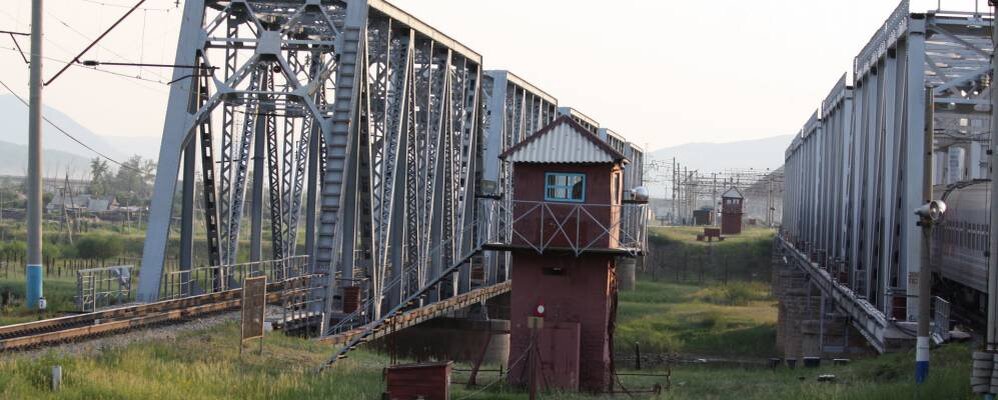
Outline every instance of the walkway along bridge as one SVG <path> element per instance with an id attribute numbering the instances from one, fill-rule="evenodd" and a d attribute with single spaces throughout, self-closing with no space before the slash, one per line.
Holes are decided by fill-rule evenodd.
<path id="1" fill-rule="evenodd" d="M 497 158 L 500 153 L 564 113 L 594 126 L 592 131 L 633 160 L 624 177 L 625 189 L 641 186 L 642 150 L 573 109 L 559 106 L 556 98 L 508 71 L 484 71 L 482 55 L 384 0 L 186 0 L 175 64 L 194 67 L 174 70 L 141 269 L 138 299 L 149 302 L 162 298 L 165 286 L 183 297 L 239 285 L 227 280 L 226 265 L 308 255 L 308 264 L 297 273 L 309 278 L 296 280 L 296 300 L 284 304 L 330 342 L 354 345 L 417 322 L 509 291 L 509 261 L 501 240 L 512 235 L 511 206 L 510 166 Z M 634 229 L 627 254 L 639 254 L 643 243 L 643 206 L 636 205 L 628 226 L 602 227 L 608 231 Z M 164 259 L 177 238 L 181 271 L 164 271 Z M 208 273 L 201 285 L 171 286 L 169 278 L 189 283 L 197 262 Z M 203 224 L 205 242 L 195 241 L 195 220 Z M 561 233 L 568 234 L 570 221 L 559 221 Z M 174 222 L 180 232 L 171 235 Z"/>

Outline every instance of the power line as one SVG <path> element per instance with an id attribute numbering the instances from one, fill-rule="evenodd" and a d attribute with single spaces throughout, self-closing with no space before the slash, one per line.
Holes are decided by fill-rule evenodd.
<path id="1" fill-rule="evenodd" d="M 85 2 L 106 7 L 123 8 L 129 8 L 132 6 L 111 3 L 107 3 L 99 1 L 93 0 L 82 0 Z M 168 13 L 174 10 L 173 8 L 151 8 L 141 7 L 138 9 L 145 11 L 149 11 L 164 12 Z"/>
<path id="2" fill-rule="evenodd" d="M 73 66 L 76 67 L 108 74 L 120 77 L 164 85 L 168 85 L 167 83 L 160 80 L 146 78 L 139 76 L 133 76 L 125 74 L 86 65 L 73 63 Z M 44 56 L 44 60 L 52 61 L 64 64 L 70 64 L 68 61 L 60 59 Z M 0 46 L 0 50 L 6 50 L 14 52 L 21 52 L 17 49 L 8 47 Z M 156 90 L 151 87 L 143 85 L 138 85 L 151 90 Z"/>
<path id="3" fill-rule="evenodd" d="M 92 47 L 98 47 L 108 52 L 122 60 L 128 61 L 130 59 L 113 50 L 99 43 L 98 42 L 122 21 L 129 16 L 131 12 L 135 10 L 138 6 L 126 8 L 132 9 L 123 16 L 97 39 L 93 39 L 77 29 L 64 20 L 50 12 L 46 12 L 46 14 L 55 19 L 61 24 L 79 36 L 92 42 L 77 58 L 81 57 L 84 53 Z M 157 76 L 161 79 L 167 79 L 162 75 L 153 71 L 152 74 Z M 53 76 L 46 84 L 54 80 Z M 138 3 L 140 4 L 146 0 L 142 0 Z M 141 47 L 144 47 L 144 42 Z"/>
<path id="4" fill-rule="evenodd" d="M 86 144 L 53 122 L 43 115 L 42 119 L 64 135 L 97 155 L 117 165 L 121 168 L 138 172 L 144 172 L 139 169 L 126 165 L 98 151 L 92 147 Z M 4 81 L 0 80 L 0 84 L 9 92 L 17 98 L 20 102 L 26 106 L 30 105 L 25 100 L 7 85 Z"/>

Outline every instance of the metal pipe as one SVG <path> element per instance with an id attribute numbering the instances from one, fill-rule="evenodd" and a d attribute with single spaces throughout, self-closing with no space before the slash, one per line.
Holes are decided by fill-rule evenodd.
<path id="1" fill-rule="evenodd" d="M 40 299 L 43 295 L 42 240 L 42 179 L 41 175 L 42 155 L 42 88 L 43 50 L 42 46 L 43 24 L 43 0 L 32 0 L 32 8 L 29 111 L 28 119 L 29 131 L 29 148 L 27 208 L 27 276 L 26 299 L 28 308 L 37 308 Z"/>

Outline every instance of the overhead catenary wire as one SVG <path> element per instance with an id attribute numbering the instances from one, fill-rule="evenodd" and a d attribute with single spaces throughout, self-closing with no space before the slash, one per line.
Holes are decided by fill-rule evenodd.
<path id="1" fill-rule="evenodd" d="M 46 116 L 42 115 L 43 120 L 67 137 L 100 157 L 105 159 L 120 167 L 121 168 L 137 172 L 144 172 L 140 170 L 122 163 L 99 151 L 88 145 L 65 130 L 61 127 L 50 120 Z M 0 86 L 2 86 L 22 103 L 26 106 L 30 105 L 26 101 L 3 81 L 0 79 Z"/>
<path id="2" fill-rule="evenodd" d="M 90 43 L 87 47 L 74 57 L 73 62 L 78 62 L 83 55 L 95 46 L 99 46 L 99 42 L 104 38 L 139 7 L 147 0 L 140 0 L 114 23 L 100 35 Z M 45 86 L 49 85 L 70 67 L 67 65 L 58 71 L 54 76 L 44 83 Z M 60 20 L 62 23 L 75 32 L 82 35 L 79 31 L 64 22 Z M 52 16 L 58 20 L 58 17 Z"/>
<path id="3" fill-rule="evenodd" d="M 130 8 L 131 6 L 127 5 L 110 3 L 94 0 L 82 0 L 82 1 L 96 5 L 107 7 L 122 8 Z M 145 11 L 163 12 L 167 13 L 172 12 L 175 8 L 157 8 L 141 7 L 138 9 Z"/>
<path id="4" fill-rule="evenodd" d="M 85 69 L 112 75 L 119 77 L 164 85 L 168 85 L 168 83 L 158 80 L 138 76 L 134 76 L 112 71 L 98 68 L 94 66 L 90 66 L 82 64 L 78 64 L 74 63 L 73 66 L 79 68 Z M 66 64 L 70 63 L 65 60 L 44 56 L 43 59 L 50 61 Z M 0 50 L 5 50 L 15 52 L 21 52 L 23 58 L 23 53 L 18 49 L 8 47 L 0 46 Z M 152 90 L 157 90 L 149 86 L 143 85 L 138 85 L 138 86 Z"/>

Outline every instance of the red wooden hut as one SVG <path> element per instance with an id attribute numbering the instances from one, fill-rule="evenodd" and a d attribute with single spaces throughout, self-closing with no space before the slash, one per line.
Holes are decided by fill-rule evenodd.
<path id="1" fill-rule="evenodd" d="M 627 161 L 622 155 L 567 117 L 561 117 L 500 156 L 513 164 L 512 236 L 508 248 L 512 250 L 511 345 L 509 358 L 510 380 L 515 384 L 528 384 L 532 362 L 540 387 L 549 389 L 605 391 L 610 383 L 611 337 L 609 329 L 616 301 L 615 258 L 627 253 L 620 240 L 620 224 L 623 198 L 622 167 Z M 543 316 L 543 328 L 533 330 L 527 323 Z"/>
<path id="2" fill-rule="evenodd" d="M 722 210 L 721 235 L 729 235 L 740 234 L 742 229 L 743 205 L 744 197 L 737 187 L 732 187 L 722 194 Z"/>

